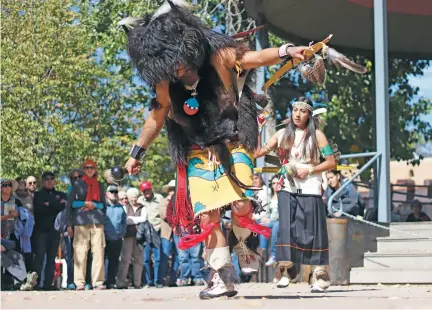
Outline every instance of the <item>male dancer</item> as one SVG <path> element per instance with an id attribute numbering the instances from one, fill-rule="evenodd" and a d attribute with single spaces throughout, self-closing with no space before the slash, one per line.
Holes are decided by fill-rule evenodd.
<path id="1" fill-rule="evenodd" d="M 254 68 L 278 64 L 290 57 L 303 59 L 302 52 L 308 47 L 295 47 L 289 43 L 277 48 L 270 48 L 259 51 L 251 51 L 228 36 L 214 32 L 189 11 L 187 2 L 178 0 L 168 0 L 153 15 L 142 19 L 126 18 L 121 23 L 128 35 L 127 49 L 134 65 L 143 79 L 153 87 L 157 97 L 152 101 L 152 110 L 143 127 L 137 142 L 132 148 L 126 167 L 130 174 L 139 172 L 141 161 L 148 147 L 165 125 L 168 133 L 170 155 L 177 166 L 176 194 L 171 221 L 186 228 L 186 233 L 178 246 L 186 248 L 204 241 L 206 246 L 206 258 L 213 271 L 213 276 L 206 289 L 200 293 L 200 298 L 207 299 L 224 296 L 232 297 L 237 294 L 234 285 L 239 280 L 231 262 L 230 247 L 235 250 L 243 273 L 257 272 L 260 258 L 256 251 L 259 242 L 256 234 L 270 235 L 271 230 L 251 220 L 253 210 L 259 211 L 260 207 L 251 197 L 251 191 L 258 189 L 252 186 L 253 172 L 253 155 L 258 143 L 258 128 L 256 104 L 263 98 L 253 93 L 250 87 L 252 80 L 250 72 Z M 232 209 L 233 230 L 228 245 L 221 229 L 221 210 Z M 195 220 L 199 220 L 200 232 L 193 229 Z"/>

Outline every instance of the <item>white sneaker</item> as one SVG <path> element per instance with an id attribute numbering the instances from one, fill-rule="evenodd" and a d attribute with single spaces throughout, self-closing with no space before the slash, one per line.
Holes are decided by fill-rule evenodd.
<path id="1" fill-rule="evenodd" d="M 234 249 L 239 260 L 240 268 L 241 266 L 241 271 L 245 274 L 249 274 L 258 272 L 259 267 L 259 263 L 258 254 L 254 253 L 252 250 L 248 249 L 244 239 L 239 239 L 237 244 L 234 248 Z"/>
<path id="2" fill-rule="evenodd" d="M 277 283 L 277 288 L 285 288 L 289 286 L 290 282 L 289 278 L 286 276 L 282 276 L 280 280 Z"/>
<path id="3" fill-rule="evenodd" d="M 211 299 L 225 297 L 232 297 L 238 294 L 237 293 L 233 284 L 231 287 L 227 287 L 222 280 L 217 272 L 216 272 L 213 277 L 211 281 L 212 286 L 201 291 L 199 295 L 200 299 Z"/>
<path id="4" fill-rule="evenodd" d="M 271 256 L 267 262 L 266 261 L 265 266 L 270 267 L 268 266 L 272 266 L 277 263 L 275 256 Z"/>

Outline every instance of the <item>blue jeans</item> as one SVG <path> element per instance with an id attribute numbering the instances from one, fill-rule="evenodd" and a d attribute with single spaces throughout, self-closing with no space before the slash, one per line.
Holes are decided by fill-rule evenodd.
<path id="1" fill-rule="evenodd" d="M 276 256 L 276 244 L 278 235 L 279 227 L 279 221 L 270 221 L 269 223 L 263 224 L 263 225 L 272 229 L 271 238 L 270 236 L 271 244 L 270 256 Z M 267 249 L 267 245 L 268 241 L 263 235 L 259 235 L 260 241 L 260 247 L 266 249 Z"/>
<path id="2" fill-rule="evenodd" d="M 178 268 L 178 258 L 177 261 L 177 266 L 175 266 L 175 254 L 171 255 L 173 251 L 173 241 L 168 240 L 164 238 L 161 238 L 161 245 L 162 249 L 161 249 L 159 273 L 159 277 L 161 280 L 162 285 L 163 280 L 167 274 L 169 265 L 169 261 L 170 255 L 172 258 L 172 267 L 170 271 L 169 279 L 167 284 L 174 283 L 175 283 L 176 279 L 176 271 Z"/>
<path id="3" fill-rule="evenodd" d="M 195 246 L 186 250 L 181 250 L 178 248 L 178 244 L 181 238 L 177 236 L 174 236 L 174 239 L 179 260 L 180 270 L 180 279 L 185 280 L 191 277 L 195 280 L 202 279 L 200 270 L 201 266 L 201 259 L 200 255 L 201 251 L 201 243 Z"/>
<path id="4" fill-rule="evenodd" d="M 67 265 L 67 285 L 74 284 L 74 268 L 73 251 L 71 238 L 65 236 L 63 239 L 63 249 L 65 253 L 65 258 Z"/>
<path id="5" fill-rule="evenodd" d="M 153 253 L 154 264 L 153 265 L 153 280 L 154 285 L 159 284 L 159 273 L 160 261 L 161 249 L 153 248 L 150 245 L 150 243 L 147 243 L 145 247 L 144 254 L 144 264 L 143 279 L 145 279 L 147 285 L 150 285 L 152 283 L 151 270 L 151 254 Z"/>

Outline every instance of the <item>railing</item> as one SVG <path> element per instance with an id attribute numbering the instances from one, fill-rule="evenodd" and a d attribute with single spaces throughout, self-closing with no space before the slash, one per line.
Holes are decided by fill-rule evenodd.
<path id="1" fill-rule="evenodd" d="M 376 161 L 380 158 L 381 154 L 376 152 L 370 152 L 368 153 L 360 153 L 343 155 L 339 158 L 341 159 L 356 158 L 365 157 L 369 157 L 374 156 L 347 181 L 342 184 L 342 186 L 331 195 L 327 204 L 329 217 L 333 215 L 334 211 L 343 211 L 343 206 L 341 202 L 339 210 L 334 210 L 332 206 L 334 200 L 336 196 L 340 194 L 344 189 L 352 183 L 355 178 L 356 178 L 368 168 Z"/>

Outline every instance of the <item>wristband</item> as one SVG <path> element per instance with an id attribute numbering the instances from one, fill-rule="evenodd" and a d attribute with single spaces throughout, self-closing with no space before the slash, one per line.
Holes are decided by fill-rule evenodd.
<path id="1" fill-rule="evenodd" d="M 315 170 L 313 166 L 311 164 L 309 167 L 309 172 L 308 176 L 310 177 L 314 175 Z"/>
<path id="2" fill-rule="evenodd" d="M 294 47 L 294 45 L 290 43 L 289 43 L 282 45 L 278 50 L 278 54 L 280 58 L 286 58 L 288 55 L 288 48 L 290 47 Z"/>
<path id="3" fill-rule="evenodd" d="M 135 158 L 133 159 L 141 160 L 143 157 L 146 151 L 146 149 L 145 148 L 135 144 L 131 149 L 130 153 L 130 157 Z"/>

